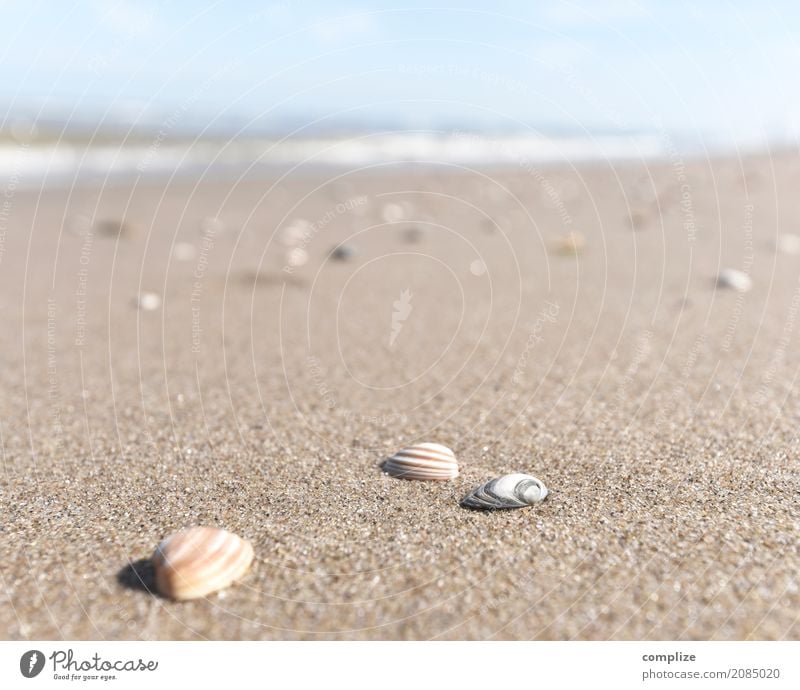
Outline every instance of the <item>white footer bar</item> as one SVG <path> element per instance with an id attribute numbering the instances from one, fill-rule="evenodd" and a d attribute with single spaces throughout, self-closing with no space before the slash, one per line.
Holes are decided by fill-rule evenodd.
<path id="1" fill-rule="evenodd" d="M 409 689 L 411 683 L 426 687 L 504 688 L 579 687 L 604 688 L 691 687 L 800 688 L 800 642 L 320 642 L 0 642 L 0 688 L 101 686 L 120 688 L 155 688 L 190 682 L 202 687 L 324 688 L 346 683 L 349 688 Z"/>

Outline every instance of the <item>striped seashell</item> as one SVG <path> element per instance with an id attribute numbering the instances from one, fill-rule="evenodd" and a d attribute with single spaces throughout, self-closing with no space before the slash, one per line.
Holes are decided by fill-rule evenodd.
<path id="1" fill-rule="evenodd" d="M 246 572 L 253 560 L 253 548 L 249 542 L 226 530 L 208 527 L 193 527 L 177 532 L 160 543 L 152 557 L 157 588 L 160 593 L 175 600 L 184 600 L 198 598 L 227 587 Z"/>
<path id="2" fill-rule="evenodd" d="M 385 461 L 382 467 L 383 471 L 397 478 L 421 480 L 444 481 L 458 477 L 458 464 L 453 451 L 445 446 L 434 443 L 421 443 L 404 449 L 400 450 Z"/>
<path id="3" fill-rule="evenodd" d="M 547 487 L 538 479 L 530 475 L 515 473 L 493 479 L 475 489 L 462 500 L 461 505 L 468 508 L 487 510 L 522 508 L 544 500 L 548 493 Z"/>

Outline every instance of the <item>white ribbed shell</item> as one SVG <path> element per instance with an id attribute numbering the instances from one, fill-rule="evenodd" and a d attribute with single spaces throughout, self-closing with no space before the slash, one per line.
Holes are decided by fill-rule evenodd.
<path id="1" fill-rule="evenodd" d="M 444 481 L 458 477 L 458 464 L 453 451 L 445 446 L 434 443 L 420 443 L 399 451 L 385 461 L 383 465 L 383 471 L 394 477 L 406 479 L 419 480 Z"/>

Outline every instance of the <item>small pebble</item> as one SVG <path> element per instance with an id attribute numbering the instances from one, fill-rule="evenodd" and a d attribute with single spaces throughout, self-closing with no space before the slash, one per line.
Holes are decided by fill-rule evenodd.
<path id="1" fill-rule="evenodd" d="M 150 292 L 145 292 L 140 295 L 137 300 L 137 305 L 141 310 L 150 311 L 157 310 L 161 305 L 162 300 L 158 294 Z"/>
<path id="2" fill-rule="evenodd" d="M 780 253 L 788 255 L 795 255 L 800 254 L 800 236 L 788 233 L 783 233 L 778 236 L 777 243 L 777 248 Z"/>
<path id="3" fill-rule="evenodd" d="M 194 259 L 196 255 L 196 249 L 193 244 L 184 242 L 175 243 L 173 250 L 173 257 L 178 261 L 190 261 Z"/>
<path id="4" fill-rule="evenodd" d="M 307 231 L 305 226 L 295 222 L 281 230 L 280 237 L 282 243 L 287 246 L 294 246 L 301 243 L 304 238 Z"/>
<path id="5" fill-rule="evenodd" d="M 108 237 L 124 237 L 132 234 L 132 227 L 124 221 L 120 220 L 102 220 L 95 223 L 94 230 L 97 234 Z"/>
<path id="6" fill-rule="evenodd" d="M 401 205 L 394 203 L 390 203 L 383 206 L 382 213 L 383 219 L 387 222 L 397 222 L 402 220 L 405 216 L 403 207 Z"/>
<path id="7" fill-rule="evenodd" d="M 340 244 L 333 249 L 330 254 L 331 258 L 340 261 L 346 261 L 354 257 L 357 253 L 354 247 L 348 244 Z"/>
<path id="8" fill-rule="evenodd" d="M 635 211 L 630 213 L 629 218 L 629 224 L 633 230 L 642 230 L 646 226 L 647 222 L 647 215 L 643 212 Z"/>
<path id="9" fill-rule="evenodd" d="M 749 291 L 752 286 L 752 280 L 749 275 L 740 270 L 729 268 L 721 270 L 717 280 L 717 285 L 721 287 L 733 289 L 741 293 Z"/>
<path id="10" fill-rule="evenodd" d="M 416 243 L 421 240 L 423 235 L 423 231 L 418 227 L 414 226 L 415 227 L 406 228 L 402 233 L 402 237 L 405 242 L 410 243 Z"/>
<path id="11" fill-rule="evenodd" d="M 570 232 L 557 240 L 553 246 L 555 252 L 564 255 L 576 255 L 582 251 L 585 245 L 585 238 L 580 232 Z"/>
<path id="12" fill-rule="evenodd" d="M 478 277 L 484 275 L 486 272 L 486 267 L 485 263 L 481 260 L 476 259 L 470 263 L 470 270 L 473 275 Z"/>
<path id="13" fill-rule="evenodd" d="M 297 247 L 287 252 L 287 262 L 290 267 L 299 267 L 306 264 L 308 260 L 308 254 L 303 248 Z"/>

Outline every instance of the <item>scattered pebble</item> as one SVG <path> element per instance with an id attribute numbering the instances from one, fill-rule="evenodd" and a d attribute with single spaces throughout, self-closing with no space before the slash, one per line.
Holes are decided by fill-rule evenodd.
<path id="1" fill-rule="evenodd" d="M 462 500 L 461 505 L 469 508 L 485 510 L 507 509 L 522 508 L 543 501 L 548 494 L 548 490 L 542 481 L 530 475 L 517 473 L 493 479 L 475 489 Z"/>
<path id="2" fill-rule="evenodd" d="M 295 221 L 281 230 L 280 237 L 282 243 L 287 246 L 293 246 L 299 244 L 303 239 L 307 231 L 305 221 Z"/>
<path id="3" fill-rule="evenodd" d="M 386 460 L 382 466 L 383 471 L 392 476 L 398 478 L 417 480 L 445 481 L 457 477 L 459 472 L 457 460 L 452 450 L 440 444 L 432 443 L 421 443 L 399 451 Z"/>
<path id="4" fill-rule="evenodd" d="M 405 215 L 403 207 L 401 205 L 394 203 L 390 203 L 383 206 L 382 213 L 383 219 L 387 222 L 397 222 L 403 220 Z"/>
<path id="5" fill-rule="evenodd" d="M 472 261 L 470 265 L 470 270 L 473 275 L 478 276 L 483 276 L 486 272 L 486 264 L 481 260 L 477 259 Z"/>
<path id="6" fill-rule="evenodd" d="M 137 305 L 141 310 L 148 311 L 152 311 L 156 310 L 160 307 L 162 302 L 161 298 L 158 294 L 150 292 L 145 292 L 140 295 L 137 300 Z"/>
<path id="7" fill-rule="evenodd" d="M 644 229 L 647 223 L 648 217 L 644 212 L 638 211 L 632 211 L 629 216 L 629 223 L 632 229 L 636 231 Z"/>
<path id="8" fill-rule="evenodd" d="M 405 229 L 402 233 L 402 237 L 405 242 L 410 243 L 416 243 L 421 240 L 423 235 L 423 231 L 418 227 L 414 226 Z"/>
<path id="9" fill-rule="evenodd" d="M 582 251 L 585 245 L 585 238 L 580 232 L 570 232 L 560 238 L 554 243 L 553 248 L 557 253 L 567 255 L 576 255 Z"/>
<path id="10" fill-rule="evenodd" d="M 287 262 L 290 267 L 299 267 L 305 265 L 308 260 L 308 255 L 307 251 L 299 247 L 290 250 L 287 254 Z"/>
<path id="11" fill-rule="evenodd" d="M 330 254 L 331 258 L 340 261 L 346 261 L 356 256 L 357 253 L 356 248 L 349 244 L 344 243 L 335 247 Z"/>
<path id="12" fill-rule="evenodd" d="M 253 547 L 249 542 L 226 530 L 208 527 L 192 527 L 173 534 L 159 544 L 152 557 L 156 586 L 161 595 L 177 600 L 186 600 L 202 597 L 227 587 L 247 571 L 253 559 Z"/>
<path id="13" fill-rule="evenodd" d="M 190 261 L 194 259 L 196 255 L 196 248 L 192 243 L 180 242 L 174 245 L 173 250 L 173 257 L 178 261 Z"/>
<path id="14" fill-rule="evenodd" d="M 742 293 L 749 291 L 752 286 L 752 280 L 749 275 L 742 271 L 730 268 L 726 268 L 721 271 L 717 280 L 717 285 L 726 288 L 730 288 Z"/>
<path id="15" fill-rule="evenodd" d="M 123 237 L 131 235 L 134 232 L 132 226 L 128 223 L 121 220 L 112 220 L 108 219 L 99 221 L 94 224 L 94 230 L 97 234 L 108 237 Z"/>
<path id="16" fill-rule="evenodd" d="M 788 255 L 795 255 L 800 254 L 800 236 L 788 233 L 783 233 L 778 236 L 777 243 L 777 248 L 780 253 Z"/>

